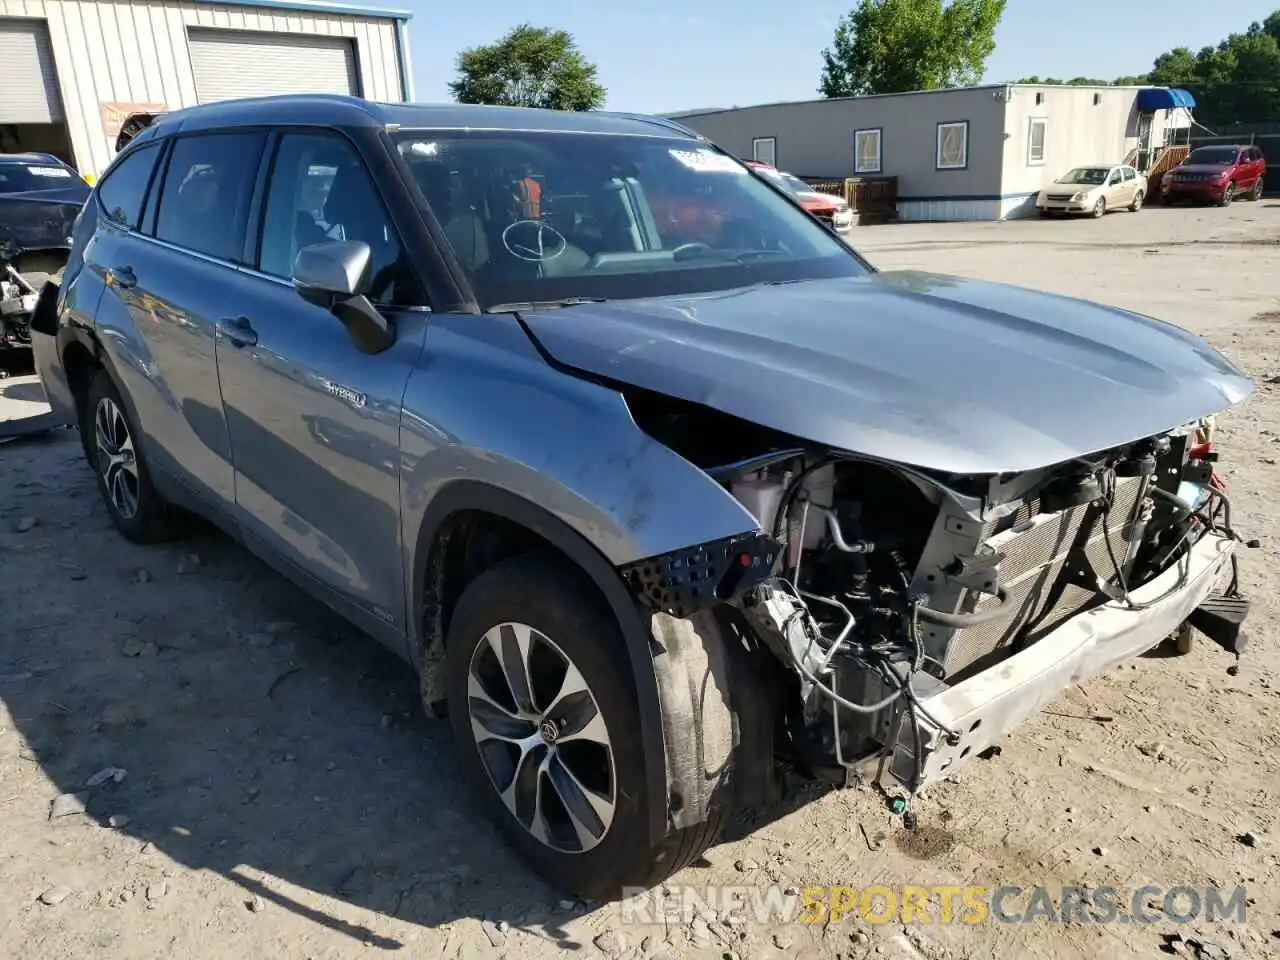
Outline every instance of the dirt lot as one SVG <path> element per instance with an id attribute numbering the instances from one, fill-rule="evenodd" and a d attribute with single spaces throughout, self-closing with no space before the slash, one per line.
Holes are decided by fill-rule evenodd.
<path id="1" fill-rule="evenodd" d="M 564 904 L 509 855 L 463 794 L 444 728 L 422 719 L 407 670 L 229 543 L 210 535 L 168 550 L 131 547 L 111 530 L 73 433 L 0 444 L 0 923 L 0 958 L 65 958 L 357 958 L 389 952 L 406 957 L 656 956 L 1153 957 L 1172 932 L 1210 942 L 1197 957 L 1280 956 L 1280 759 L 1279 547 L 1280 393 L 1265 381 L 1280 372 L 1280 203 L 1265 202 L 1201 211 L 1151 209 L 1093 221 L 864 228 L 852 238 L 876 264 L 979 276 L 1087 296 L 1172 319 L 1202 333 L 1260 380 L 1260 393 L 1221 422 L 1221 445 L 1238 527 L 1264 544 L 1244 558 L 1243 584 L 1255 600 L 1253 648 L 1233 675 L 1231 658 L 1204 643 L 1182 658 L 1151 656 L 1071 692 L 953 784 L 934 790 L 919 806 L 920 830 L 911 836 L 866 792 L 836 792 L 767 819 L 752 835 L 722 844 L 675 882 L 704 884 L 1113 884 L 1123 904 L 1143 884 L 1247 886 L 1247 924 L 1055 924 L 762 926 L 699 922 L 648 927 L 625 924 L 616 907 Z M 15 415 L 29 385 L 0 381 L 0 419 Z M 109 767 L 128 772 L 85 786 Z"/>

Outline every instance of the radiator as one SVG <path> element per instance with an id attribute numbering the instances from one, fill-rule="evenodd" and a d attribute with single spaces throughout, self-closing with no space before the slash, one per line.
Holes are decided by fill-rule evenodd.
<path id="1" fill-rule="evenodd" d="M 952 634 L 943 661 L 949 683 L 962 674 L 972 673 L 1005 656 L 1019 641 L 1034 637 L 1102 599 L 1096 591 L 1076 585 L 1078 578 L 1113 580 L 1115 571 L 1104 533 L 1103 512 L 1090 504 L 1050 514 L 1040 512 L 1040 502 L 1031 500 L 1016 513 L 984 526 L 980 541 L 1004 557 L 999 566 L 999 582 L 1008 593 L 1007 603 L 1013 614 Z M 1116 482 L 1114 506 L 1106 520 L 1112 551 L 1122 564 L 1130 551 L 1131 523 L 1146 480 L 1125 477 Z M 999 602 L 987 595 L 973 610 L 980 612 Z M 1077 571 L 1069 569 L 1071 558 L 1077 558 Z"/>

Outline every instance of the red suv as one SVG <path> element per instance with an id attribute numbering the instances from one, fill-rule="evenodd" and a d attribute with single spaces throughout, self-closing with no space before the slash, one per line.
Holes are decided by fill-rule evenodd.
<path id="1" fill-rule="evenodd" d="M 1263 195 L 1266 162 L 1259 147 L 1240 145 L 1201 146 L 1191 151 L 1182 164 L 1163 177 L 1161 188 L 1167 203 L 1187 198 L 1214 202 L 1224 207 L 1239 195 L 1255 201 Z"/>

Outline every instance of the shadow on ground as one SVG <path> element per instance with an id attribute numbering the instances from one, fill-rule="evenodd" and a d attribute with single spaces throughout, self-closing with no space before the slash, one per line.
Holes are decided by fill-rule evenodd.
<path id="1" fill-rule="evenodd" d="M 562 908 L 562 895 L 535 879 L 473 808 L 453 756 L 447 724 L 423 718 L 412 672 L 403 662 L 326 611 L 227 539 L 207 532 L 174 547 L 142 548 L 126 543 L 110 526 L 73 432 L 14 479 L 20 506 L 4 508 L 6 564 L 24 563 L 41 588 L 40 598 L 0 594 L 0 695 L 25 743 L 23 759 L 39 764 L 60 793 L 85 795 L 88 817 L 108 826 L 112 817 L 129 818 L 120 829 L 193 870 L 213 871 L 241 885 L 247 907 L 257 897 L 384 950 L 405 946 L 396 939 L 337 917 L 333 899 L 426 928 L 467 917 L 506 922 L 568 949 L 580 948 L 562 926 L 578 912 Z M 811 789 L 737 829 L 749 830 L 814 797 Z M 87 788 L 88 778 L 111 766 L 127 770 L 126 778 Z M 23 513 L 39 518 L 35 528 L 17 535 L 12 518 Z"/>

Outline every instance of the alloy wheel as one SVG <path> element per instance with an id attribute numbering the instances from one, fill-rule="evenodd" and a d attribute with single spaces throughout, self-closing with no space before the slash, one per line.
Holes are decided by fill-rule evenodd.
<path id="1" fill-rule="evenodd" d="M 615 757 L 606 724 L 595 697 L 577 666 L 551 639 L 526 624 L 508 622 L 491 627 L 473 650 L 468 669 L 468 716 L 482 766 L 509 812 L 536 840 L 562 853 L 584 853 L 596 847 L 606 836 L 615 816 L 617 797 Z"/>
<path id="2" fill-rule="evenodd" d="M 138 512 L 140 488 L 135 447 L 127 421 L 117 404 L 110 397 L 101 397 L 96 407 L 94 421 L 94 430 L 99 471 L 111 503 L 123 520 L 132 519 Z"/>
<path id="3" fill-rule="evenodd" d="M 1136 212 L 1140 211 L 1143 205 L 1145 197 L 1143 193 L 1140 191 L 1135 194 L 1132 206 L 1133 211 Z"/>

